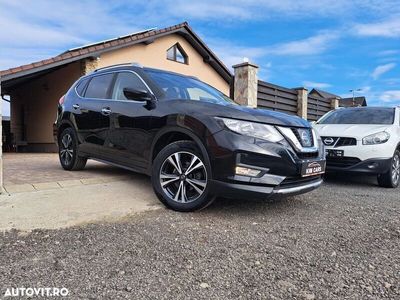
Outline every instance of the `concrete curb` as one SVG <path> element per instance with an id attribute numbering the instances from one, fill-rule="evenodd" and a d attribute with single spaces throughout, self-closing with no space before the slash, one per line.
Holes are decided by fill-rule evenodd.
<path id="1" fill-rule="evenodd" d="M 104 178 L 88 178 L 68 180 L 57 181 L 49 182 L 43 182 L 28 184 L 15 184 L 5 185 L 4 188 L 5 192 L 10 195 L 17 193 L 31 192 L 49 190 L 60 189 L 74 186 L 87 185 L 112 182 L 121 181 L 132 179 L 132 176 L 111 176 Z"/>

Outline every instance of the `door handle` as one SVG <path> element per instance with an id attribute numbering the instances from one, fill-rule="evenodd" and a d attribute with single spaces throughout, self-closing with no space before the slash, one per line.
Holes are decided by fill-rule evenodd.
<path id="1" fill-rule="evenodd" d="M 111 114 L 111 109 L 107 107 L 106 108 L 102 108 L 101 112 L 103 115 L 107 115 L 106 116 Z"/>
<path id="2" fill-rule="evenodd" d="M 79 107 L 79 104 L 74 104 L 72 105 L 74 109 L 79 109 L 80 105 Z"/>

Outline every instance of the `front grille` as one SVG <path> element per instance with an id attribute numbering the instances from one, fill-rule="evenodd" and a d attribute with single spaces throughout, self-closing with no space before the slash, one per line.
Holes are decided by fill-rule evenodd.
<path id="1" fill-rule="evenodd" d="M 327 167 L 347 168 L 352 166 L 360 162 L 361 162 L 361 160 L 357 158 L 353 157 L 327 157 L 326 160 Z"/>
<path id="2" fill-rule="evenodd" d="M 300 159 L 305 159 L 314 158 L 318 157 L 319 153 L 317 152 L 308 152 L 310 153 L 304 152 L 298 152 L 297 155 Z"/>
<path id="3" fill-rule="evenodd" d="M 341 137 L 343 138 L 339 138 L 339 140 L 336 145 L 335 147 L 346 146 L 356 145 L 357 143 L 356 139 L 355 138 L 351 138 Z"/>
<path id="4" fill-rule="evenodd" d="M 301 177 L 300 176 L 294 177 L 288 177 L 283 180 L 280 184 L 279 186 L 282 187 L 288 188 L 297 186 L 313 182 L 319 180 L 321 177 L 321 175 L 315 175 L 317 176 Z"/>
<path id="5" fill-rule="evenodd" d="M 339 147 L 346 146 L 350 146 L 357 145 L 357 141 L 355 138 L 345 137 L 335 137 L 323 136 L 322 139 L 323 143 L 327 146 Z"/>

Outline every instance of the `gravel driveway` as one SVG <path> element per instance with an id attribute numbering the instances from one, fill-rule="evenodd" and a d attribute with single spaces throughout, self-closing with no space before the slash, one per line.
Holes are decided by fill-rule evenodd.
<path id="1" fill-rule="evenodd" d="M 96 224 L 52 231 L 36 231 L 28 234 L 12 231 L 0 236 L 0 299 L 8 287 L 65 287 L 69 289 L 69 299 L 292 299 L 400 299 L 400 190 L 379 189 L 372 180 L 332 177 L 322 188 L 309 194 L 273 202 L 220 199 L 207 209 L 198 213 L 181 214 L 163 209 L 134 216 L 117 223 Z"/>

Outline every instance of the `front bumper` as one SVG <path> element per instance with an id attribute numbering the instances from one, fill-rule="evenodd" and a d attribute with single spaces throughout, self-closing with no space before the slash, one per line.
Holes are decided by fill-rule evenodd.
<path id="1" fill-rule="evenodd" d="M 342 157 L 340 158 L 327 158 L 327 171 L 333 171 L 340 172 L 338 171 L 347 172 L 365 173 L 374 174 L 381 174 L 385 173 L 389 171 L 391 166 L 391 158 L 378 158 L 368 159 L 361 162 L 358 158 L 352 157 Z"/>
<path id="2" fill-rule="evenodd" d="M 312 191 L 320 186 L 323 182 L 321 176 L 318 176 L 308 181 L 304 182 L 300 181 L 296 184 L 286 185 L 285 184 L 274 186 L 259 186 L 245 184 L 231 183 L 216 181 L 215 180 L 211 181 L 211 192 L 216 195 L 228 198 L 258 199 L 265 199 L 276 196 L 291 196 L 301 194 Z"/>
<path id="3" fill-rule="evenodd" d="M 318 151 L 313 154 L 298 154 L 288 145 L 263 141 L 224 130 L 210 137 L 208 144 L 208 148 L 210 152 L 213 179 L 211 185 L 212 193 L 219 196 L 230 198 L 260 198 L 264 199 L 274 195 L 294 195 L 308 192 L 318 187 L 323 183 L 320 175 L 316 175 L 308 177 L 301 177 L 301 171 L 303 163 L 308 162 L 324 160 L 324 152 L 322 142 Z M 254 169 L 263 171 L 256 177 L 246 176 L 236 174 L 235 169 L 237 166 Z"/>

